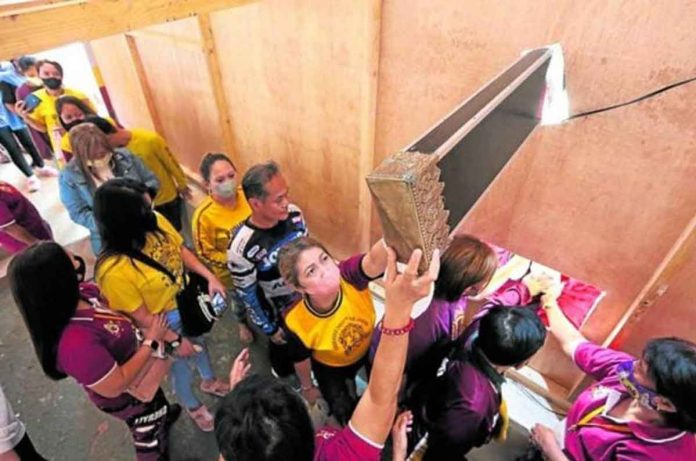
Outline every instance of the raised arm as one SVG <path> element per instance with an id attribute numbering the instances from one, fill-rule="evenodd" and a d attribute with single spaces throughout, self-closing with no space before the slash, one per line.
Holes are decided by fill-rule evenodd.
<path id="1" fill-rule="evenodd" d="M 562 285 L 558 285 L 547 290 L 542 296 L 541 300 L 549 321 L 549 330 L 554 337 L 559 341 L 565 354 L 572 359 L 577 345 L 587 340 L 568 319 L 561 310 L 557 302 L 557 299 L 562 289 Z"/>
<path id="2" fill-rule="evenodd" d="M 385 313 L 382 326 L 383 333 L 376 353 L 368 386 L 357 406 L 350 421 L 351 427 L 362 436 L 377 444 L 382 444 L 388 436 L 393 422 L 396 409 L 397 396 L 404 370 L 409 338 L 408 332 L 413 324 L 410 316 L 413 305 L 417 300 L 427 295 L 432 284 L 436 280 L 439 269 L 439 252 L 435 252 L 428 272 L 418 278 L 417 270 L 422 254 L 420 250 L 414 251 L 403 274 L 397 274 L 395 252 L 388 248 L 387 274 L 385 278 Z"/>
<path id="3" fill-rule="evenodd" d="M 387 265 L 387 248 L 383 239 L 376 242 L 362 260 L 361 265 L 362 270 L 366 276 L 367 276 L 371 279 L 377 278 L 383 274 Z"/>

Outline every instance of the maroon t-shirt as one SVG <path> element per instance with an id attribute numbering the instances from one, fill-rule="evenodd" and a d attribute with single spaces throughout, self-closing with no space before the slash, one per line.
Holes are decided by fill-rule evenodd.
<path id="1" fill-rule="evenodd" d="M 80 287 L 81 295 L 92 303 L 93 308 L 78 310 L 62 333 L 58 346 L 57 359 L 58 368 L 81 384 L 97 407 L 107 409 L 119 408 L 131 401 L 129 394 L 124 393 L 114 398 L 103 397 L 87 387 L 95 384 L 112 372 L 115 367 L 124 364 L 137 351 L 138 345 L 135 327 L 127 317 L 108 309 L 107 301 L 102 298 L 96 285 L 84 282 Z"/>
<path id="2" fill-rule="evenodd" d="M 0 181 L 0 245 L 13 253 L 24 248 L 25 244 L 21 242 L 2 230 L 5 227 L 15 223 L 23 227 L 33 236 L 38 239 L 47 240 L 52 239 L 50 228 L 47 223 L 43 220 L 35 206 L 18 190 L 10 184 Z"/>
<path id="3" fill-rule="evenodd" d="M 379 461 L 382 447 L 368 440 L 353 430 L 350 424 L 342 430 L 328 426 L 321 428 L 315 435 L 315 448 L 314 461 Z"/>

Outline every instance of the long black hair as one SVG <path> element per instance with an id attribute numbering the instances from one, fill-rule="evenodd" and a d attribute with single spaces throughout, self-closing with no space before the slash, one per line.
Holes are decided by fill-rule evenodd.
<path id="1" fill-rule="evenodd" d="M 47 241 L 42 241 L 27 248 L 13 258 L 9 266 L 8 273 L 12 295 L 30 334 L 37 357 L 45 374 L 52 379 L 57 380 L 65 378 L 66 374 L 56 368 L 57 347 L 64 329 L 76 311 L 80 295 L 78 277 L 71 258 L 58 243 Z"/>
<path id="2" fill-rule="evenodd" d="M 95 218 L 103 244 L 101 252 L 97 260 L 97 267 L 108 257 L 119 255 L 131 256 L 144 248 L 148 233 L 155 232 L 161 233 L 157 225 L 156 215 L 145 199 L 148 189 L 142 182 L 126 177 L 109 180 L 99 187 L 95 193 L 93 208 Z"/>
<path id="3" fill-rule="evenodd" d="M 694 395 L 696 395 L 696 344 L 680 338 L 671 337 L 653 339 L 648 342 L 643 351 L 642 357 L 646 364 L 649 377 L 655 382 L 655 391 L 670 400 L 676 408 L 676 413 L 662 412 L 668 426 L 694 433 L 696 429 L 696 404 L 694 404 Z"/>

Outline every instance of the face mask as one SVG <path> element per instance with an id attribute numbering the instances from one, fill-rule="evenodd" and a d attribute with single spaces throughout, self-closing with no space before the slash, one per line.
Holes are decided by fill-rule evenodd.
<path id="1" fill-rule="evenodd" d="M 235 179 L 229 179 L 215 185 L 214 188 L 215 193 L 224 198 L 229 198 L 233 196 L 236 192 L 237 186 Z"/>
<path id="2" fill-rule="evenodd" d="M 43 83 L 47 88 L 52 90 L 56 90 L 60 88 L 62 84 L 62 79 L 60 78 L 45 78 L 41 79 Z"/>
<path id="3" fill-rule="evenodd" d="M 92 160 L 87 162 L 88 166 L 93 167 L 97 169 L 102 169 L 108 167 L 112 158 L 113 153 L 107 153 L 103 158 L 99 159 Z"/>
<path id="4" fill-rule="evenodd" d="M 77 261 L 78 265 L 75 269 L 75 270 L 77 277 L 78 282 L 83 282 L 85 278 L 86 270 L 86 264 L 83 258 L 77 255 L 73 255 L 73 258 Z"/>
<path id="5" fill-rule="evenodd" d="M 65 129 L 65 130 L 69 132 L 72 128 L 85 122 L 85 120 L 81 120 L 77 119 L 72 121 L 71 122 L 64 125 Z"/>
<path id="6" fill-rule="evenodd" d="M 654 391 L 641 385 L 636 381 L 634 373 L 635 361 L 631 360 L 620 363 L 617 367 L 618 376 L 621 383 L 633 399 L 637 400 L 643 406 L 652 410 L 659 411 L 655 402 L 658 394 Z"/>

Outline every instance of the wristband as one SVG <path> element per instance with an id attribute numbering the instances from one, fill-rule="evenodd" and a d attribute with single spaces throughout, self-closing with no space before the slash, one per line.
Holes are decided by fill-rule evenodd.
<path id="1" fill-rule="evenodd" d="M 311 385 L 307 387 L 303 386 L 301 386 L 301 390 L 302 392 L 311 390 L 312 389 L 316 388 L 316 386 L 312 385 Z"/>
<path id="2" fill-rule="evenodd" d="M 391 336 L 398 336 L 406 334 L 410 332 L 416 326 L 414 321 L 411 317 L 408 324 L 403 327 L 393 329 L 384 327 L 383 322 L 380 322 L 379 327 L 380 333 Z"/>

